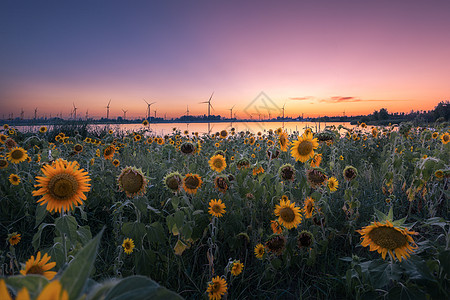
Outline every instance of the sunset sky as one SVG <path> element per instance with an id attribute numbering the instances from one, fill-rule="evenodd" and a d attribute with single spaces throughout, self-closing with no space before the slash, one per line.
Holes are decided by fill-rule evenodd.
<path id="1" fill-rule="evenodd" d="M 87 109 L 91 117 L 106 117 L 106 104 L 111 98 L 110 117 L 123 116 L 122 109 L 127 110 L 127 117 L 145 117 L 147 106 L 143 99 L 157 103 L 151 107 L 157 110 L 157 116 L 177 117 L 185 114 L 187 104 L 191 115 L 207 114 L 207 106 L 198 102 L 207 101 L 213 91 L 213 114 L 229 115 L 229 110 L 233 105 L 238 118 L 247 117 L 245 112 L 253 111 L 252 101 L 263 91 L 277 108 L 285 105 L 287 116 L 343 115 L 367 114 L 384 107 L 391 112 L 432 109 L 438 102 L 450 99 L 450 1 L 398 0 L 377 1 L 345 0 L 247 1 L 243 0 L 203 1 L 110 1 L 17 1 L 0 2 L 0 117 L 19 116 L 23 107 L 26 118 L 31 118 L 37 106 L 39 116 L 62 113 L 67 118 L 75 102 L 77 114 L 84 117 Z"/>

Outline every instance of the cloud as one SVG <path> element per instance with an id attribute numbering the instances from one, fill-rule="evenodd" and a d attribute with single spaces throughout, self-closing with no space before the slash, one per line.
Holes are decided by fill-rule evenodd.
<path id="1" fill-rule="evenodd" d="M 406 101 L 410 101 L 408 100 L 387 100 L 389 99 L 384 100 L 366 99 L 361 99 L 356 97 L 348 96 L 335 96 L 328 99 L 323 99 L 319 100 L 319 102 L 332 103 L 343 103 L 362 102 L 387 102 Z"/>
<path id="2" fill-rule="evenodd" d="M 314 97 L 309 96 L 306 96 L 304 97 L 290 97 L 289 100 L 302 101 L 309 100 Z"/>

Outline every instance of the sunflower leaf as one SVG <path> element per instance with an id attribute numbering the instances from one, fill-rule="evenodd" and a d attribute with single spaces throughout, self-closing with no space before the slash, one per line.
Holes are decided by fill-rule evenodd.
<path id="1" fill-rule="evenodd" d="M 42 290 L 44 286 L 48 284 L 49 281 L 43 276 L 30 274 L 31 275 L 23 276 L 22 275 L 7 277 L 5 278 L 6 284 L 12 288 L 17 292 L 23 288 L 26 288 L 30 294 L 33 298 L 38 295 L 40 290 Z"/>

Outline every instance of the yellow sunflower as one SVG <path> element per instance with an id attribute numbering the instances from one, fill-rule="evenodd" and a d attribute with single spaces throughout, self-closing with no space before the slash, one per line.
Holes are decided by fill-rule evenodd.
<path id="1" fill-rule="evenodd" d="M 124 239 L 122 246 L 126 254 L 130 254 L 134 251 L 133 250 L 135 247 L 134 241 L 130 238 L 125 238 L 127 239 Z"/>
<path id="2" fill-rule="evenodd" d="M 134 167 L 129 166 L 122 169 L 121 173 L 118 177 L 118 185 L 120 190 L 125 192 L 128 198 L 130 198 L 135 196 L 144 194 L 147 184 L 147 180 L 141 170 Z"/>
<path id="3" fill-rule="evenodd" d="M 11 151 L 7 154 L 7 158 L 13 163 L 17 164 L 27 160 L 28 156 L 27 151 L 20 147 L 15 147 L 11 149 Z"/>
<path id="4" fill-rule="evenodd" d="M 295 203 L 291 203 L 290 200 L 281 199 L 279 205 L 276 205 L 274 212 L 277 217 L 278 215 L 278 223 L 289 229 L 297 227 L 301 222 L 300 208 L 295 206 Z"/>
<path id="5" fill-rule="evenodd" d="M 445 144 L 449 143 L 450 139 L 450 135 L 448 132 L 446 133 L 441 136 L 441 140 L 443 144 Z"/>
<path id="6" fill-rule="evenodd" d="M 149 123 L 148 120 L 144 120 L 142 123 L 142 125 L 146 126 L 150 124 Z"/>
<path id="7" fill-rule="evenodd" d="M 160 138 L 157 138 L 157 144 L 159 145 L 163 145 L 165 143 L 164 139 Z"/>
<path id="8" fill-rule="evenodd" d="M 212 170 L 220 173 L 221 172 L 225 169 L 227 165 L 225 159 L 222 155 L 218 154 L 213 156 L 212 156 L 209 161 L 209 164 Z"/>
<path id="9" fill-rule="evenodd" d="M 21 234 L 16 233 L 18 232 L 14 232 L 8 235 L 8 241 L 12 246 L 16 245 L 20 242 L 21 238 Z"/>
<path id="10" fill-rule="evenodd" d="M 315 202 L 313 198 L 309 197 L 307 197 L 304 202 L 304 206 L 303 211 L 305 215 L 305 218 L 312 218 L 313 213 L 315 208 Z"/>
<path id="11" fill-rule="evenodd" d="M 263 244 L 260 243 L 256 245 L 254 249 L 254 252 L 257 259 L 262 259 L 265 253 L 265 248 Z"/>
<path id="12" fill-rule="evenodd" d="M 80 144 L 76 144 L 73 149 L 75 149 L 73 150 L 77 153 L 79 153 L 83 151 L 83 146 Z"/>
<path id="13" fill-rule="evenodd" d="M 20 177 L 18 175 L 14 174 L 10 174 L 9 179 L 10 183 L 14 185 L 19 185 L 19 184 L 21 181 Z"/>
<path id="14" fill-rule="evenodd" d="M 57 300 L 69 300 L 68 292 L 62 288 L 62 286 L 58 280 L 56 280 L 47 284 L 43 290 L 39 294 L 35 300 L 50 300 L 48 299 Z M 8 291 L 5 283 L 3 279 L 0 282 L 0 299 L 5 300 L 13 300 Z M 30 295 L 27 288 L 23 287 L 16 295 L 15 300 L 30 300 Z"/>
<path id="15" fill-rule="evenodd" d="M 113 157 L 116 149 L 114 145 L 110 145 L 104 149 L 103 154 L 104 158 L 108 160 L 112 160 Z"/>
<path id="16" fill-rule="evenodd" d="M 227 291 L 227 283 L 225 279 L 221 278 L 217 276 L 212 279 L 212 281 L 208 283 L 207 292 L 210 300 L 220 300 L 222 297 Z"/>
<path id="17" fill-rule="evenodd" d="M 0 143 L 3 144 L 5 143 L 8 138 L 8 136 L 3 134 L 0 134 Z"/>
<path id="18" fill-rule="evenodd" d="M 190 194 L 196 194 L 197 190 L 201 187 L 202 183 L 202 179 L 201 178 L 198 174 L 193 174 L 190 173 L 186 174 L 183 180 L 183 187 L 186 192 Z"/>
<path id="19" fill-rule="evenodd" d="M 34 256 L 33 256 L 26 262 L 24 270 L 20 270 L 21 275 L 26 275 L 33 274 L 42 275 L 48 279 L 48 280 L 52 280 L 55 275 L 58 272 L 50 271 L 49 270 L 56 266 L 56 262 L 52 262 L 48 263 L 48 261 L 52 258 L 46 253 L 44 254 L 41 260 L 41 253 L 40 251 L 37 253 L 36 260 Z"/>
<path id="20" fill-rule="evenodd" d="M 413 253 L 417 246 L 411 236 L 418 233 L 393 225 L 388 219 L 384 222 L 374 222 L 370 225 L 356 231 L 362 235 L 361 239 L 363 239 L 361 245 L 365 247 L 370 246 L 370 251 L 376 251 L 381 254 L 384 260 L 388 251 L 393 259 L 396 256 L 399 261 L 402 261 L 402 258 L 406 259 L 410 257 L 410 253 Z"/>
<path id="21" fill-rule="evenodd" d="M 342 154 L 339 158 L 341 161 L 344 160 L 344 156 L 343 158 Z"/>
<path id="22" fill-rule="evenodd" d="M 0 169 L 4 169 L 4 168 L 8 167 L 9 164 L 7 160 L 2 158 L 1 160 L 0 158 Z"/>
<path id="23" fill-rule="evenodd" d="M 79 169 L 76 161 L 68 162 L 58 159 L 50 165 L 45 165 L 40 169 L 45 176 L 37 176 L 36 179 L 38 183 L 35 187 L 39 187 L 39 189 L 32 192 L 33 196 L 43 196 L 40 200 L 36 201 L 42 205 L 47 204 L 47 210 L 51 212 L 56 211 L 68 211 L 72 209 L 74 205 L 82 204 L 86 197 L 84 193 L 90 191 L 90 185 L 88 182 L 90 179 L 87 172 L 83 169 Z"/>
<path id="24" fill-rule="evenodd" d="M 283 132 L 279 135 L 278 142 L 280 146 L 281 151 L 286 152 L 288 150 L 289 142 L 288 136 L 286 132 Z"/>
<path id="25" fill-rule="evenodd" d="M 225 138 L 228 136 L 228 132 L 226 130 L 222 130 L 221 132 L 220 130 L 220 138 L 224 139 Z"/>
<path id="26" fill-rule="evenodd" d="M 48 130 L 46 126 L 42 126 L 39 128 L 39 132 L 42 133 L 48 132 L 46 131 Z"/>
<path id="27" fill-rule="evenodd" d="M 120 161 L 118 159 L 114 159 L 112 162 L 112 164 L 116 167 L 118 167 L 120 165 Z"/>
<path id="28" fill-rule="evenodd" d="M 279 223 L 275 220 L 271 220 L 271 228 L 273 233 L 276 234 L 280 234 L 282 233 L 282 229 Z"/>
<path id="29" fill-rule="evenodd" d="M 216 199 L 212 199 L 209 203 L 209 207 L 208 211 L 212 216 L 217 217 L 222 217 L 225 212 L 226 212 L 225 208 L 226 208 L 225 204 L 223 203 L 221 199 L 217 200 Z"/>
<path id="30" fill-rule="evenodd" d="M 291 154 L 296 160 L 297 161 L 305 162 L 310 158 L 314 156 L 314 149 L 316 149 L 319 145 L 317 138 L 313 138 L 313 137 L 312 133 L 305 133 L 300 137 L 299 136 L 298 140 L 291 143 Z"/>
<path id="31" fill-rule="evenodd" d="M 310 163 L 310 165 L 312 168 L 316 167 L 320 167 L 319 166 L 322 160 L 322 154 L 314 154 L 314 155 Z"/>
<path id="32" fill-rule="evenodd" d="M 339 184 L 338 180 L 334 177 L 330 177 L 328 180 L 328 181 L 327 185 L 329 189 L 331 192 L 335 192 L 337 189 Z"/>
<path id="33" fill-rule="evenodd" d="M 242 273 L 244 267 L 243 263 L 240 262 L 240 260 L 234 261 L 233 261 L 231 269 L 231 273 L 233 276 L 237 276 Z"/>

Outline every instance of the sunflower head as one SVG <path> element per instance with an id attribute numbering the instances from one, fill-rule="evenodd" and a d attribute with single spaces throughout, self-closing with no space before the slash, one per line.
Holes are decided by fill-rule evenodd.
<path id="1" fill-rule="evenodd" d="M 142 195 L 145 191 L 147 183 L 147 180 L 142 171 L 143 170 L 128 166 L 122 169 L 121 173 L 118 177 L 118 185 L 120 190 L 125 192 L 128 197 L 133 197 L 137 195 Z"/>
<path id="2" fill-rule="evenodd" d="M 118 167 L 120 165 L 120 161 L 118 159 L 114 159 L 112 162 L 112 164 L 116 167 Z"/>
<path id="3" fill-rule="evenodd" d="M 250 161 L 246 158 L 242 158 L 237 161 L 236 165 L 239 170 L 244 169 L 250 167 Z"/>
<path id="4" fill-rule="evenodd" d="M 11 138 L 7 138 L 5 142 L 5 147 L 6 145 L 7 149 L 11 150 L 13 148 L 17 147 L 17 143 Z"/>
<path id="5" fill-rule="evenodd" d="M 322 154 L 320 154 L 316 153 L 316 155 L 315 153 L 311 160 L 310 165 L 312 168 L 316 168 L 319 167 L 320 164 L 322 160 Z"/>
<path id="6" fill-rule="evenodd" d="M 220 192 L 225 193 L 227 190 L 229 186 L 229 179 L 227 175 L 217 175 L 214 180 L 215 188 L 219 190 Z M 233 175 L 228 175 L 231 176 Z"/>
<path id="7" fill-rule="evenodd" d="M 318 143 L 317 138 L 313 138 L 313 137 L 312 133 L 306 133 L 306 131 L 303 135 L 298 138 L 298 140 L 291 143 L 291 154 L 296 160 L 297 161 L 306 162 L 306 161 L 314 156 L 314 150 L 318 147 Z"/>
<path id="8" fill-rule="evenodd" d="M 304 230 L 303 231 L 299 233 L 297 240 L 297 244 L 299 248 L 310 248 L 313 242 L 313 235 L 311 232 Z"/>
<path id="9" fill-rule="evenodd" d="M 180 173 L 176 172 L 173 172 L 166 175 L 163 180 L 167 188 L 173 192 L 177 192 L 181 189 L 182 185 L 182 177 Z"/>
<path id="10" fill-rule="evenodd" d="M 20 242 L 21 238 L 21 234 L 16 233 L 18 232 L 14 232 L 10 234 L 9 234 L 7 238 L 8 241 L 10 245 L 14 246 L 18 244 Z"/>
<path id="11" fill-rule="evenodd" d="M 279 134 L 278 142 L 280 147 L 281 151 L 286 152 L 288 148 L 289 144 L 289 141 L 288 136 L 286 132 L 283 132 Z"/>
<path id="12" fill-rule="evenodd" d="M 10 183 L 14 185 L 19 185 L 19 184 L 21 181 L 20 177 L 18 175 L 14 174 L 10 174 L 9 179 Z"/>
<path id="13" fill-rule="evenodd" d="M 278 223 L 282 225 L 288 229 L 295 228 L 301 223 L 300 208 L 295 206 L 295 203 L 291 203 L 290 200 L 287 200 L 281 199 L 279 205 L 276 205 L 274 212 L 277 217 L 278 215 Z"/>
<path id="14" fill-rule="evenodd" d="M 441 136 L 441 140 L 443 144 L 446 144 L 450 142 L 450 134 L 447 132 Z"/>
<path id="15" fill-rule="evenodd" d="M 305 217 L 306 218 L 312 218 L 313 214 L 315 210 L 315 202 L 313 198 L 309 197 L 307 197 L 304 202 L 303 213 L 304 211 Z"/>
<path id="16" fill-rule="evenodd" d="M 328 180 L 327 185 L 330 191 L 331 192 L 335 192 L 337 189 L 339 184 L 338 180 L 334 177 L 330 177 Z"/>
<path id="17" fill-rule="evenodd" d="M 42 126 L 39 128 L 39 132 L 42 133 L 48 132 L 46 131 L 48 130 L 46 126 Z"/>
<path id="18" fill-rule="evenodd" d="M 52 262 L 48 263 L 52 256 L 48 256 L 46 252 L 41 259 L 41 252 L 38 252 L 36 258 L 33 256 L 27 261 L 25 265 L 25 269 L 21 270 L 20 273 L 25 276 L 31 274 L 42 275 L 48 279 L 48 280 L 52 280 L 55 275 L 58 272 L 50 271 L 49 270 L 56 266 L 56 262 Z"/>
<path id="19" fill-rule="evenodd" d="M 325 130 L 325 131 L 320 132 L 315 135 L 318 140 L 318 142 L 325 143 L 327 142 L 330 143 L 334 142 L 335 137 L 336 137 L 334 133 L 333 132 L 329 130 Z"/>
<path id="20" fill-rule="evenodd" d="M 271 225 L 270 223 L 272 231 L 275 234 L 280 234 L 282 233 L 282 229 L 278 221 L 274 220 L 271 220 Z"/>
<path id="21" fill-rule="evenodd" d="M 196 150 L 196 148 L 194 144 L 190 142 L 183 142 L 180 147 L 180 151 L 184 154 L 194 154 Z"/>
<path id="22" fill-rule="evenodd" d="M 8 136 L 3 134 L 0 134 L 0 143 L 3 144 L 5 143 L 8 138 Z"/>
<path id="23" fill-rule="evenodd" d="M 77 153 L 79 153 L 83 151 L 83 146 L 80 144 L 76 144 L 73 149 L 75 149 L 73 150 Z"/>
<path id="24" fill-rule="evenodd" d="M 307 180 L 309 184 L 312 188 L 316 188 L 321 186 L 321 185 L 325 184 L 327 180 L 327 176 L 325 174 L 321 169 L 317 168 L 307 169 L 306 174 Z"/>
<path id="25" fill-rule="evenodd" d="M 7 154 L 7 158 L 13 163 L 17 164 L 27 160 L 28 156 L 27 151 L 20 147 L 15 147 Z"/>
<path id="26" fill-rule="evenodd" d="M 9 164 L 7 160 L 3 158 L 1 159 L 0 160 L 0 169 L 4 169 L 4 168 L 8 167 Z"/>
<path id="27" fill-rule="evenodd" d="M 142 123 L 143 127 L 144 126 L 150 125 L 149 124 L 148 120 L 144 120 Z"/>
<path id="28" fill-rule="evenodd" d="M 355 167 L 351 166 L 346 166 L 344 170 L 343 169 L 343 174 L 344 178 L 348 181 L 352 181 L 358 174 L 357 169 Z"/>
<path id="29" fill-rule="evenodd" d="M 106 147 L 103 152 L 103 155 L 105 159 L 109 160 L 113 158 L 116 148 L 114 145 L 110 145 Z"/>
<path id="30" fill-rule="evenodd" d="M 225 215 L 226 209 L 225 211 L 226 206 L 225 205 L 222 201 L 221 199 L 215 200 L 217 199 L 211 199 L 209 203 L 209 207 L 208 211 L 212 216 L 217 217 L 222 217 L 224 213 Z"/>
<path id="31" fill-rule="evenodd" d="M 220 138 L 224 138 L 223 139 L 227 137 L 228 136 L 228 132 L 225 130 L 221 130 L 219 134 Z"/>
<path id="32" fill-rule="evenodd" d="M 268 251 L 278 256 L 282 254 L 285 248 L 286 244 L 286 238 L 282 235 L 277 235 L 268 240 L 265 245 Z"/>
<path id="33" fill-rule="evenodd" d="M 209 298 L 209 299 L 220 300 L 225 293 L 227 293 L 227 283 L 225 279 L 218 277 L 220 276 L 215 276 L 208 284 L 207 291 Z"/>
<path id="34" fill-rule="evenodd" d="M 279 168 L 278 173 L 281 179 L 285 181 L 294 181 L 295 177 L 295 171 L 294 167 L 290 164 L 284 164 Z"/>
<path id="35" fill-rule="evenodd" d="M 198 174 L 193 174 L 190 173 L 186 174 L 183 180 L 183 187 L 186 192 L 190 194 L 196 194 L 197 190 L 201 187 L 202 183 L 202 179 L 201 178 Z"/>
<path id="36" fill-rule="evenodd" d="M 240 262 L 240 260 L 234 260 L 231 264 L 231 273 L 233 276 L 237 276 L 242 273 L 244 267 L 243 263 Z"/>
<path id="37" fill-rule="evenodd" d="M 272 160 L 278 158 L 280 154 L 280 150 L 278 148 L 274 148 L 272 147 L 268 149 L 267 149 L 266 153 L 269 160 Z"/>
<path id="38" fill-rule="evenodd" d="M 260 243 L 256 245 L 254 249 L 254 252 L 257 259 L 262 259 L 265 253 L 265 248 L 263 244 Z"/>
<path id="39" fill-rule="evenodd" d="M 130 238 L 125 238 L 127 239 L 124 239 L 122 246 L 126 254 L 130 254 L 134 251 L 133 250 L 135 247 L 134 241 Z"/>
<path id="40" fill-rule="evenodd" d="M 208 162 L 212 170 L 220 173 L 221 172 L 225 169 L 227 165 L 225 159 L 222 155 L 217 154 L 217 155 L 212 156 Z"/>

